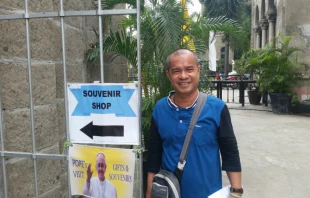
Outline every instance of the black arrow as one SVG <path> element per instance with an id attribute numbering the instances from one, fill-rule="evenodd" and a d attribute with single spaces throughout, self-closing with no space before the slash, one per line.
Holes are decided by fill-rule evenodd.
<path id="1" fill-rule="evenodd" d="M 83 133 L 93 139 L 93 136 L 102 136 L 100 137 L 106 136 L 123 137 L 124 135 L 124 126 L 122 125 L 115 125 L 101 126 L 93 125 L 93 121 L 88 124 L 80 129 Z"/>

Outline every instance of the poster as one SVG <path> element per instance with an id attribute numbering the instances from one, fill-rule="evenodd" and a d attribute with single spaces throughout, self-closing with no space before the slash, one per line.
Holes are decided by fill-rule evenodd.
<path id="1" fill-rule="evenodd" d="M 133 194 L 134 181 L 135 159 L 135 155 L 132 149 L 123 149 L 100 147 L 88 146 L 73 144 L 69 149 L 69 165 L 71 189 L 72 195 L 84 195 L 90 197 L 100 198 L 104 197 L 113 198 L 132 198 Z M 88 178 L 90 182 L 86 182 Z"/>
<path id="2" fill-rule="evenodd" d="M 87 84 L 68 84 L 68 100 L 70 141 L 73 143 L 109 144 L 135 145 L 139 145 L 139 124 L 138 97 L 137 84 L 132 83 L 128 84 L 92 83 Z"/>

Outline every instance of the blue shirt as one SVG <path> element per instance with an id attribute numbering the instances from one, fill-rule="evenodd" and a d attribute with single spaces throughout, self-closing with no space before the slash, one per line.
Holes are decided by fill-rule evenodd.
<path id="1" fill-rule="evenodd" d="M 231 125 L 230 116 L 228 120 L 230 127 L 225 127 L 226 132 L 220 135 L 221 123 L 223 119 L 223 109 L 227 109 L 224 102 L 212 96 L 208 96 L 207 101 L 196 123 L 190 144 L 181 183 L 181 194 L 182 198 L 192 198 L 207 197 L 222 187 L 221 166 L 221 162 L 219 150 L 220 139 L 226 138 L 226 142 L 231 143 L 232 140 L 233 147 L 237 148 L 236 140 Z M 152 125 L 156 125 L 151 129 L 150 140 L 150 144 L 148 156 L 148 161 L 153 162 L 160 154 L 161 158 L 159 166 L 149 165 L 149 172 L 155 172 L 160 168 L 173 172 L 176 168 L 194 108 L 196 100 L 192 106 L 185 108 L 178 107 L 170 101 L 169 97 L 165 97 L 158 102 L 154 108 L 153 113 L 153 120 Z M 237 167 L 236 162 L 228 163 L 227 168 L 241 171 L 238 149 L 234 152 L 234 156 L 237 150 Z M 159 138 L 153 138 L 157 131 L 160 141 L 152 141 Z"/>

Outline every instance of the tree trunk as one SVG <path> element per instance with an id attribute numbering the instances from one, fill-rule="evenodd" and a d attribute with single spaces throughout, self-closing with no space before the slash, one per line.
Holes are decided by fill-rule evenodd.
<path id="1" fill-rule="evenodd" d="M 229 61 L 229 42 L 227 41 L 225 41 L 225 62 L 224 69 L 225 77 L 229 76 L 228 75 Z"/>

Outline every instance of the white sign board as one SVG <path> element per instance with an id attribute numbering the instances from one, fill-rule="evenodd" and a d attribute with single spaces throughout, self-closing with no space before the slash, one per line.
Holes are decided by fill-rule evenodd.
<path id="1" fill-rule="evenodd" d="M 106 83 L 104 84 L 100 83 L 96 84 L 93 83 L 89 84 L 68 84 L 68 97 L 69 119 L 70 142 L 75 143 L 112 144 L 120 144 L 139 145 L 139 128 L 138 93 L 136 84 L 110 84 Z"/>

